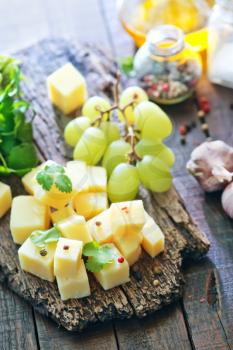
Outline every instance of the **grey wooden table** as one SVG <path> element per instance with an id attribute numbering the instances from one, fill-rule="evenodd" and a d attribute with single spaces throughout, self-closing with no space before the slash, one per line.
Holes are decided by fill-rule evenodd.
<path id="1" fill-rule="evenodd" d="M 181 194 L 190 212 L 211 241 L 212 247 L 207 257 L 194 266 L 185 266 L 186 285 L 183 299 L 178 303 L 166 308 L 147 318 L 112 322 L 99 326 L 80 335 L 61 330 L 50 320 L 40 315 L 32 308 L 2 285 L 0 285 L 0 349 L 45 350 L 98 349 L 103 350 L 122 349 L 191 350 L 218 350 L 233 349 L 233 222 L 226 217 L 221 208 L 219 194 L 205 196 L 195 181 L 186 173 L 184 165 L 196 144 L 205 138 L 198 127 L 189 137 L 188 144 L 184 147 L 180 145 L 177 130 L 178 125 L 195 117 L 196 111 L 190 101 L 167 110 L 173 119 L 175 131 L 169 142 L 176 152 L 177 164 L 174 170 L 175 183 Z M 120 26 L 116 11 L 116 0 L 0 0 L 0 52 L 14 52 L 45 37 L 70 37 L 78 42 L 95 42 L 103 47 L 116 57 L 124 56 L 133 52 L 133 43 Z M 213 108 L 208 120 L 212 135 L 233 145 L 233 114 L 230 106 L 233 102 L 233 92 L 227 89 L 211 86 L 204 80 L 199 87 L 199 92 L 209 96 Z"/>

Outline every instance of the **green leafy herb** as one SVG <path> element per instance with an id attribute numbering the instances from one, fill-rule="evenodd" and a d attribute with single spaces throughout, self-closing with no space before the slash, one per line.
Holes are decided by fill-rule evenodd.
<path id="1" fill-rule="evenodd" d="M 45 247 L 46 245 L 47 244 L 53 242 L 57 242 L 61 235 L 59 231 L 56 227 L 53 227 L 48 230 L 44 231 L 41 230 L 35 231 L 31 234 L 30 238 L 31 240 L 36 246 L 41 247 Z"/>
<path id="2" fill-rule="evenodd" d="M 20 82 L 22 78 L 19 66 L 19 62 L 11 57 L 5 56 L 0 56 L 0 175 L 8 175 L 14 173 L 22 176 L 38 163 L 37 153 L 33 143 L 32 124 L 26 120 L 26 114 L 31 111 L 34 117 L 35 113 L 31 108 L 29 103 L 21 98 Z"/>
<path id="3" fill-rule="evenodd" d="M 132 56 L 126 56 L 128 57 L 121 58 L 119 62 L 119 65 L 121 70 L 124 74 L 129 75 L 133 72 L 134 64 L 134 57 Z"/>
<path id="4" fill-rule="evenodd" d="M 46 165 L 45 168 L 38 172 L 38 173 L 36 178 L 38 183 L 41 185 L 44 190 L 49 191 L 53 185 L 55 185 L 57 189 L 61 192 L 69 193 L 72 192 L 72 183 L 69 177 L 65 174 L 65 170 L 62 166 L 55 163 L 50 165 Z"/>
<path id="5" fill-rule="evenodd" d="M 86 267 L 89 271 L 93 272 L 97 272 L 101 271 L 106 264 L 112 263 L 115 257 L 115 251 L 111 245 L 107 245 L 101 246 L 96 242 L 94 241 L 92 242 L 87 243 L 84 245 L 83 254 L 84 256 L 88 257 L 87 261 L 86 262 Z"/>

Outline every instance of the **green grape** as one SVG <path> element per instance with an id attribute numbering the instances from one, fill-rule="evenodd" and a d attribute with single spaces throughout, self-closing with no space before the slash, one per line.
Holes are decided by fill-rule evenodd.
<path id="1" fill-rule="evenodd" d="M 103 121 L 102 123 L 101 121 L 100 129 L 104 132 L 107 142 L 108 145 L 114 141 L 120 139 L 120 130 L 118 126 L 115 122 L 107 121 Z"/>
<path id="2" fill-rule="evenodd" d="M 88 117 L 80 116 L 69 122 L 66 126 L 64 132 L 64 137 L 67 144 L 73 147 L 75 146 L 83 133 L 89 126 L 90 128 L 90 120 Z"/>
<path id="3" fill-rule="evenodd" d="M 175 156 L 172 150 L 161 142 L 159 141 L 155 141 L 143 139 L 136 144 L 135 149 L 136 152 L 139 157 L 142 157 L 146 155 L 150 155 L 156 157 L 160 159 L 170 167 L 174 165 L 175 160 Z"/>
<path id="4" fill-rule="evenodd" d="M 88 165 L 94 165 L 98 163 L 102 157 L 105 151 L 107 145 L 106 138 L 102 130 L 99 129 L 94 127 L 89 127 L 91 128 L 86 129 L 82 135 L 80 139 L 76 145 L 73 154 L 73 158 L 76 160 L 81 160 L 85 161 Z"/>
<path id="5" fill-rule="evenodd" d="M 93 122 L 96 118 L 100 116 L 100 113 L 99 108 L 101 111 L 105 111 L 111 108 L 111 106 L 109 102 L 105 99 L 101 97 L 95 96 L 90 98 L 85 102 L 85 103 L 82 109 L 82 114 L 87 117 Z M 107 119 L 108 115 L 106 112 L 106 116 L 103 117 L 106 119 Z"/>
<path id="6" fill-rule="evenodd" d="M 152 191 L 157 192 L 164 192 L 168 190 L 171 186 L 172 182 L 172 176 L 170 170 L 170 168 L 162 161 L 159 158 L 147 155 L 146 154 L 141 161 L 137 162 L 137 168 L 139 175 L 139 177 L 144 186 Z"/>
<path id="7" fill-rule="evenodd" d="M 160 107 L 153 103 L 148 101 L 140 103 L 134 110 L 135 115 L 135 119 L 137 127 L 141 132 L 141 138 L 146 139 L 155 140 L 159 140 L 163 139 L 167 137 L 171 134 L 172 130 L 172 125 L 171 121 L 167 115 Z"/>
<path id="8" fill-rule="evenodd" d="M 137 169 L 133 166 L 127 163 L 122 163 L 117 165 L 117 166 L 113 171 L 110 177 L 107 188 L 108 196 L 111 202 L 115 202 L 128 201 L 133 200 L 137 195 L 140 183 L 138 174 Z"/>
<path id="9" fill-rule="evenodd" d="M 148 97 L 145 91 L 139 87 L 135 86 L 133 86 L 126 89 L 125 89 L 120 97 L 120 102 L 119 100 L 120 108 L 122 108 L 128 104 L 132 101 L 134 101 L 134 106 L 130 106 L 125 109 L 125 116 L 129 124 L 131 125 L 133 124 L 135 120 L 134 111 L 135 106 L 139 104 L 140 102 L 144 101 L 148 101 Z M 120 111 L 118 114 L 120 120 L 124 122 L 124 117 Z"/>
<path id="10" fill-rule="evenodd" d="M 104 155 L 102 162 L 103 168 L 104 166 L 107 171 L 108 176 L 110 176 L 112 172 L 117 165 L 121 163 L 126 163 L 128 159 L 127 158 L 128 151 L 129 153 L 131 149 L 131 145 L 122 139 L 121 139 L 111 143 L 108 147 Z"/>

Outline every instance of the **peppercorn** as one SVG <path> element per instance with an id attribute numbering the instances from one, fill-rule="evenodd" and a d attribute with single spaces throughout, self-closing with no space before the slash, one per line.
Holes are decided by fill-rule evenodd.
<path id="1" fill-rule="evenodd" d="M 186 125 L 183 125 L 179 127 L 179 131 L 180 135 L 186 135 L 187 133 L 187 129 Z"/>
<path id="2" fill-rule="evenodd" d="M 124 261 L 124 256 L 123 258 L 122 256 L 118 258 L 118 262 L 121 263 L 125 262 Z"/>
<path id="3" fill-rule="evenodd" d="M 64 245 L 63 248 L 65 250 L 69 250 L 69 246 L 68 245 Z"/>
<path id="4" fill-rule="evenodd" d="M 180 142 L 183 146 L 184 145 L 186 144 L 186 138 L 183 134 L 180 138 Z"/>
<path id="5" fill-rule="evenodd" d="M 40 252 L 41 257 L 42 256 L 46 256 L 47 254 L 47 253 L 46 249 L 42 249 Z"/>
<path id="6" fill-rule="evenodd" d="M 206 113 L 206 114 L 210 112 L 210 105 L 208 104 L 203 104 L 202 109 L 203 112 Z"/>
<path id="7" fill-rule="evenodd" d="M 207 138 L 208 137 L 210 136 L 209 130 L 209 127 L 207 123 L 203 123 L 205 124 L 202 124 L 201 128 Z"/>

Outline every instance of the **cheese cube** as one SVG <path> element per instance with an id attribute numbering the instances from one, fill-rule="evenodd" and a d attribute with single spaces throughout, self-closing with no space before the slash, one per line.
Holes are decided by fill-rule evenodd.
<path id="1" fill-rule="evenodd" d="M 106 192 L 107 190 L 107 174 L 106 169 L 100 166 L 88 166 L 89 180 L 89 192 Z"/>
<path id="2" fill-rule="evenodd" d="M 94 273 L 95 277 L 104 289 L 107 290 L 127 282 L 130 280 L 129 277 L 129 265 L 125 258 L 123 262 L 118 262 L 118 258 L 122 257 L 121 253 L 118 250 L 112 243 L 111 245 L 114 249 L 114 253 L 115 257 L 112 263 L 106 264 L 103 269 L 99 272 L 98 273 Z"/>
<path id="3" fill-rule="evenodd" d="M 79 161 L 75 160 L 77 161 L 70 161 L 66 163 L 67 174 L 71 179 L 75 190 L 79 193 L 84 192 L 89 192 L 89 175 L 87 166 L 84 161 Z"/>
<path id="4" fill-rule="evenodd" d="M 49 206 L 56 209 L 60 209 L 65 207 L 72 199 L 73 194 L 72 193 L 68 194 L 67 195 L 65 198 L 54 198 L 53 194 L 52 196 L 50 192 L 51 191 L 46 191 L 41 188 L 40 186 L 35 188 L 35 192 L 34 194 L 36 199 L 45 205 Z"/>
<path id="5" fill-rule="evenodd" d="M 66 238 L 59 238 L 54 258 L 54 272 L 55 276 L 64 277 L 72 277 L 77 274 L 78 268 L 80 264 L 81 260 L 83 246 L 83 242 L 81 241 L 68 239 Z"/>
<path id="6" fill-rule="evenodd" d="M 94 240 L 101 244 L 106 243 L 111 243 L 113 240 L 112 230 L 111 221 L 111 214 L 110 209 L 104 211 L 87 222 L 88 228 L 91 235 Z"/>
<path id="7" fill-rule="evenodd" d="M 40 187 L 40 186 L 36 180 L 36 176 L 39 171 L 43 169 L 46 165 L 49 165 L 55 162 L 49 160 L 45 162 L 44 162 L 38 166 L 33 169 L 25 175 L 22 178 L 22 183 L 27 193 L 28 193 L 32 195 L 34 194 L 35 190 L 36 187 Z"/>
<path id="8" fill-rule="evenodd" d="M 6 212 L 10 209 L 12 201 L 12 197 L 11 190 L 10 186 L 1 182 L 0 183 L 0 218 L 3 217 Z"/>
<path id="9" fill-rule="evenodd" d="M 38 230 L 44 230 L 49 228 L 50 218 L 49 212 L 49 208 L 45 205 L 39 202 L 35 197 L 31 196 L 18 196 L 13 199 L 12 206 L 10 221 L 10 228 L 11 232 L 14 242 L 18 244 L 22 244 L 30 235 L 33 231 Z"/>
<path id="10" fill-rule="evenodd" d="M 68 238 L 82 241 L 83 243 L 87 243 L 93 240 L 90 234 L 84 217 L 76 214 L 73 215 L 57 223 L 57 227 L 60 231 L 62 234 L 62 236 Z"/>
<path id="11" fill-rule="evenodd" d="M 83 215 L 87 220 L 93 217 L 94 217 L 108 208 L 108 204 L 107 193 L 105 192 L 100 192 L 96 193 L 79 193 L 74 197 L 73 204 L 74 208 L 78 214 Z"/>
<path id="12" fill-rule="evenodd" d="M 38 247 L 32 242 L 30 238 L 28 238 L 19 249 L 18 253 L 20 265 L 23 270 L 31 273 L 36 276 L 48 281 L 53 282 L 55 278 L 54 273 L 54 256 L 56 248 L 56 243 L 52 242 L 46 245 L 46 248 L 42 248 Z"/>
<path id="13" fill-rule="evenodd" d="M 64 114 L 68 114 L 74 111 L 83 105 L 87 98 L 87 92 L 85 80 L 81 73 L 70 63 L 67 63 L 50 75 L 47 79 L 47 83 L 49 96 L 53 104 L 61 110 Z"/>
<path id="14" fill-rule="evenodd" d="M 142 240 L 142 236 L 141 233 L 139 233 L 133 237 L 129 235 L 125 236 L 124 238 L 120 240 L 114 241 L 114 243 L 125 258 L 128 262 L 130 266 L 135 263 L 138 259 L 141 253 L 141 247 L 140 245 Z"/>
<path id="15" fill-rule="evenodd" d="M 142 234 L 143 238 L 142 242 L 142 246 L 147 253 L 153 258 L 154 257 L 163 251 L 164 251 L 165 238 L 164 235 L 159 227 L 155 222 L 153 218 L 146 213 L 146 222 L 142 230 Z"/>
<path id="16" fill-rule="evenodd" d="M 110 208 L 112 217 L 112 221 L 113 233 L 114 238 L 120 239 L 125 236 L 128 235 L 134 236 L 140 232 L 145 223 L 145 217 L 143 204 L 141 200 L 133 200 L 135 201 L 112 203 Z"/>
<path id="17" fill-rule="evenodd" d="M 71 277 L 65 278 L 67 277 L 56 277 L 58 287 L 60 295 L 62 300 L 65 300 L 73 298 L 82 298 L 90 295 L 90 288 L 87 274 L 85 266 L 83 260 L 81 260 L 80 265 L 78 269 L 75 274 Z"/>
<path id="18" fill-rule="evenodd" d="M 52 223 L 55 224 L 75 214 L 75 212 L 71 206 L 69 205 L 65 207 L 58 210 L 52 211 L 50 215 L 51 217 Z"/>

